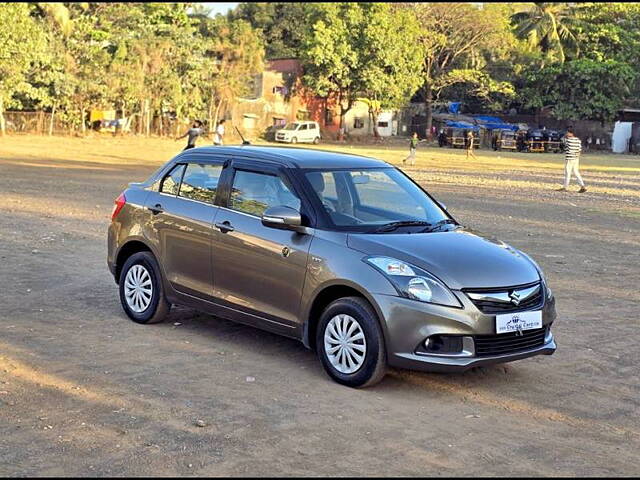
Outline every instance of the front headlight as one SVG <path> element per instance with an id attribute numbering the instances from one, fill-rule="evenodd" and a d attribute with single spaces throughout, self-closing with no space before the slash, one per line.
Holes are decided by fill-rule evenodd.
<path id="1" fill-rule="evenodd" d="M 400 294 L 404 297 L 419 301 L 436 304 L 459 308 L 463 307 L 459 301 L 446 285 L 434 276 L 427 272 L 419 268 L 393 258 L 387 257 L 367 257 L 363 260 L 382 272 L 391 282 Z"/>

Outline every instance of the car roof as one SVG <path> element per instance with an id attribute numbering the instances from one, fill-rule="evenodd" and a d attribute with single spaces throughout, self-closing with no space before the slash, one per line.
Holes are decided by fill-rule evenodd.
<path id="1" fill-rule="evenodd" d="M 337 152 L 315 149 L 291 147 L 242 145 L 240 146 L 206 146 L 194 148 L 184 152 L 187 153 L 227 155 L 260 161 L 266 161 L 270 163 L 276 163 L 291 168 L 313 169 L 320 168 L 361 168 L 390 167 L 389 163 L 373 158 L 347 153 Z"/>

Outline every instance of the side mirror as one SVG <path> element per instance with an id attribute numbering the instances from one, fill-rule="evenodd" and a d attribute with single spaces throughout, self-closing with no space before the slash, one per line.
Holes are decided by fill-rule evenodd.
<path id="1" fill-rule="evenodd" d="M 303 233 L 306 231 L 306 227 L 302 226 L 302 220 L 300 212 L 291 207 L 285 206 L 275 206 L 267 209 L 263 214 L 261 218 L 263 225 L 272 228 L 295 231 L 299 233 Z"/>

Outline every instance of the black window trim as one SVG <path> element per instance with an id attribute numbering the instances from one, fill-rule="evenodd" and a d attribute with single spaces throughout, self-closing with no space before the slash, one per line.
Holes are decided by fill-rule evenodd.
<path id="1" fill-rule="evenodd" d="M 287 168 L 281 164 L 258 158 L 237 157 L 233 157 L 226 168 L 222 172 L 227 174 L 220 180 L 224 182 L 224 186 L 219 190 L 220 196 L 220 203 L 216 203 L 221 207 L 232 212 L 247 215 L 260 220 L 261 218 L 252 214 L 233 209 L 230 205 L 232 185 L 235 178 L 235 173 L 237 170 L 246 171 L 259 174 L 264 174 L 279 177 L 283 183 L 292 189 L 294 194 L 300 199 L 301 206 L 300 209 L 304 224 L 309 227 L 313 228 L 317 221 L 317 213 L 315 208 L 305 190 L 300 184 L 299 177 L 292 172 L 297 169 Z"/>

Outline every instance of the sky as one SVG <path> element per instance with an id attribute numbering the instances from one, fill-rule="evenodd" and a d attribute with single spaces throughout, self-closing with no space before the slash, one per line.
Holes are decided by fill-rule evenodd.
<path id="1" fill-rule="evenodd" d="M 240 2 L 231 3 L 233 2 L 199 2 L 208 8 L 212 9 L 211 16 L 215 16 L 216 13 L 226 14 L 230 10 L 234 8 Z"/>

